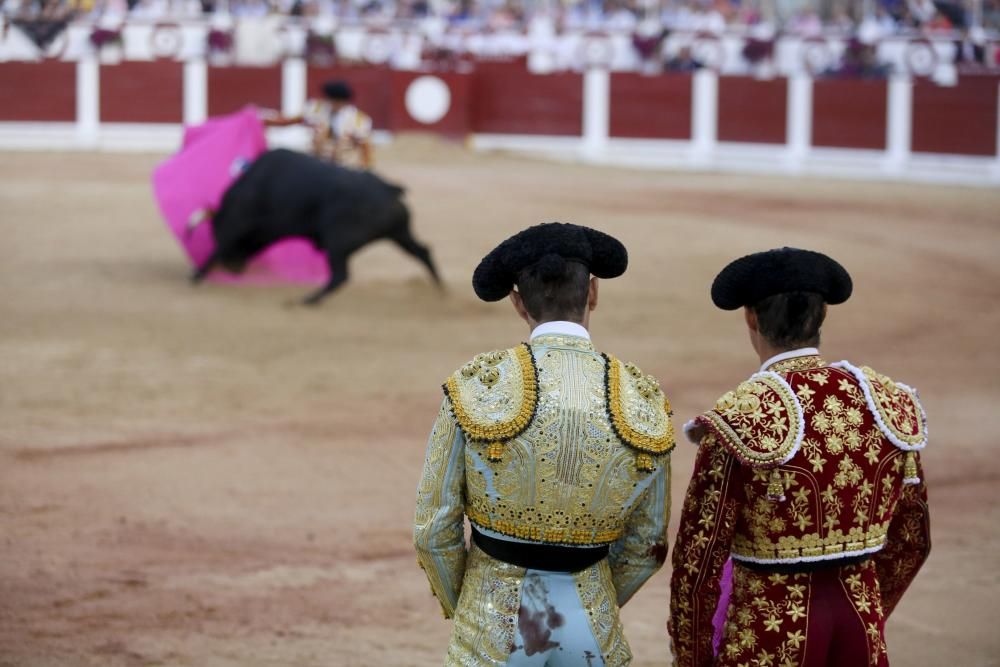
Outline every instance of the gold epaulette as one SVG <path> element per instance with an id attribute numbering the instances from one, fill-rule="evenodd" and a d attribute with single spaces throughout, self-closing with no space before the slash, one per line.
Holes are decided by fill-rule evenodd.
<path id="1" fill-rule="evenodd" d="M 742 464 L 756 468 L 773 468 L 790 460 L 799 449 L 804 435 L 804 420 L 801 405 L 786 380 L 775 372 L 762 372 L 752 376 L 733 391 L 728 392 L 717 401 L 715 408 L 697 417 L 695 421 L 709 428 L 728 451 L 732 453 Z"/>
<path id="2" fill-rule="evenodd" d="M 500 455 L 500 444 L 519 435 L 530 425 L 536 410 L 538 398 L 537 372 L 530 346 L 523 344 L 515 348 L 480 354 L 449 377 L 443 388 L 452 405 L 453 412 L 460 428 L 472 442 L 496 443 L 497 453 L 490 449 L 490 459 Z"/>
<path id="3" fill-rule="evenodd" d="M 624 363 L 610 355 L 604 355 L 606 363 L 606 405 L 609 419 L 616 434 L 624 444 L 639 451 L 637 468 L 650 471 L 656 466 L 653 457 L 669 453 L 675 445 L 675 439 L 670 405 L 655 378 L 644 374 L 634 364 Z"/>
<path id="4" fill-rule="evenodd" d="M 897 447 L 905 451 L 915 451 L 925 448 L 927 441 L 927 426 L 925 413 L 920 403 L 916 390 L 904 384 L 896 382 L 866 366 L 856 367 L 845 361 L 841 361 L 831 365 L 849 371 L 858 381 L 865 396 L 866 402 L 880 431 Z"/>

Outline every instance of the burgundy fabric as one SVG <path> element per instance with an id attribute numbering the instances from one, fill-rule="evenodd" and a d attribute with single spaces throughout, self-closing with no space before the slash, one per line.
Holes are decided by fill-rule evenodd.
<path id="1" fill-rule="evenodd" d="M 866 626 L 852 604 L 844 580 L 844 574 L 838 569 L 830 569 L 813 573 L 810 580 L 811 599 L 805 655 L 802 667 L 830 667 L 842 665 L 870 665 L 870 654 Z M 873 621 L 878 629 L 879 635 L 884 637 L 884 619 L 880 617 Z M 888 667 L 888 661 L 884 652 L 875 665 Z"/>
<path id="2" fill-rule="evenodd" d="M 733 569 L 733 593 L 721 646 L 715 662 L 716 667 L 734 667 L 745 664 L 795 664 L 801 667 L 838 667 L 855 666 L 888 667 L 884 633 L 884 619 L 875 564 L 871 559 L 862 564 L 839 568 L 835 567 L 802 574 L 770 574 L 746 568 L 736 563 Z"/>

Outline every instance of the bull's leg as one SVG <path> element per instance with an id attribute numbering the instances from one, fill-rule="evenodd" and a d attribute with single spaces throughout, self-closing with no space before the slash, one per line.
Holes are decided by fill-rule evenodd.
<path id="1" fill-rule="evenodd" d="M 204 280 L 204 279 L 212 269 L 217 262 L 219 257 L 218 249 L 215 249 L 210 255 L 192 274 L 190 278 L 192 284 L 197 284 Z"/>
<path id="2" fill-rule="evenodd" d="M 335 253 L 328 251 L 327 256 L 330 273 L 330 278 L 326 284 L 306 297 L 303 303 L 306 305 L 317 305 L 327 296 L 348 280 L 347 261 L 347 257 L 339 252 Z"/>
<path id="3" fill-rule="evenodd" d="M 430 273 L 435 283 L 439 287 L 443 287 L 442 283 L 428 247 L 415 240 L 412 235 L 408 226 L 405 226 L 390 237 L 400 248 L 423 263 Z"/>

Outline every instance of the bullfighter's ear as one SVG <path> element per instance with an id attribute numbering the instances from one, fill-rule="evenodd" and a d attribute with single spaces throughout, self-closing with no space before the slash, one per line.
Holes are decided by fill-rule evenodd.
<path id="1" fill-rule="evenodd" d="M 597 230 L 585 227 L 584 229 L 591 247 L 592 254 L 590 264 L 590 272 L 599 278 L 606 279 L 618 277 L 626 271 L 628 264 L 628 254 L 624 245 L 613 237 Z"/>

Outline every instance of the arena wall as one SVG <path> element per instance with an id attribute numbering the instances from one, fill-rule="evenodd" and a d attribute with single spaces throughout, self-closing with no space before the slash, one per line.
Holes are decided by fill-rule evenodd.
<path id="1" fill-rule="evenodd" d="M 593 67 L 583 72 L 531 73 L 524 60 L 479 63 L 460 71 L 435 72 L 401 71 L 381 65 L 313 66 L 298 57 L 267 66 L 215 66 L 203 60 L 102 63 L 93 56 L 78 61 L 0 62 L 0 148 L 168 150 L 175 148 L 181 123 L 193 123 L 252 104 L 293 114 L 330 78 L 345 78 L 356 88 L 358 105 L 372 115 L 376 129 L 387 132 L 427 131 L 466 139 L 477 149 L 531 150 L 564 159 L 653 167 L 754 170 L 921 179 L 988 184 L 1000 184 L 1000 75 L 963 76 L 948 87 L 905 75 L 886 80 L 814 79 L 806 75 L 764 79 L 701 70 L 694 74 L 645 75 Z M 302 134 L 276 133 L 278 143 Z"/>

